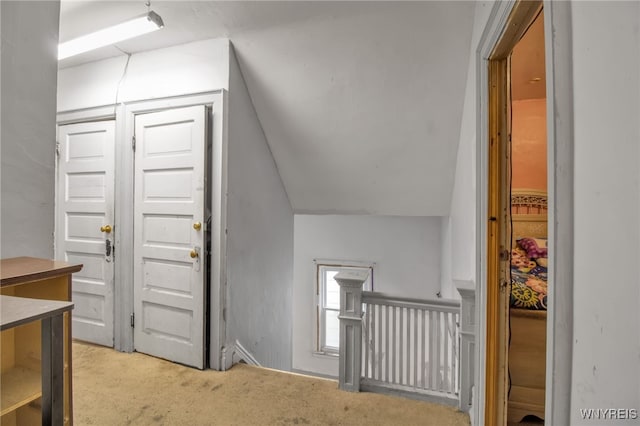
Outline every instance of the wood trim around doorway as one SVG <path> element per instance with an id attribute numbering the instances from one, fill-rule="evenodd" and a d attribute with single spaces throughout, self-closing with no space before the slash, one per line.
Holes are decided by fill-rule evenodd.
<path id="1" fill-rule="evenodd" d="M 508 63 L 506 58 L 489 62 L 489 130 L 488 183 L 487 262 L 487 315 L 486 394 L 486 403 L 485 414 L 488 424 L 503 425 L 506 419 L 507 359 L 507 312 L 508 302 L 506 298 L 503 263 L 500 258 L 501 251 L 505 250 L 506 229 L 507 221 L 505 216 L 507 213 L 504 187 L 507 171 L 507 148 L 510 129 L 506 119 L 509 109 L 507 91 L 508 84 L 501 84 L 508 81 Z"/>
<path id="2" fill-rule="evenodd" d="M 504 280 L 505 262 L 501 262 L 500 253 L 507 247 L 508 231 L 508 194 L 504 187 L 507 181 L 510 131 L 509 66 L 509 57 L 515 46 L 522 37 L 542 8 L 542 1 L 516 1 L 508 18 L 505 27 L 488 60 L 488 150 L 488 185 L 486 234 L 487 238 L 486 293 L 486 307 L 485 400 L 484 425 L 505 425 L 507 411 L 508 361 L 507 357 L 508 321 L 508 294 L 506 290 L 508 286 Z"/>

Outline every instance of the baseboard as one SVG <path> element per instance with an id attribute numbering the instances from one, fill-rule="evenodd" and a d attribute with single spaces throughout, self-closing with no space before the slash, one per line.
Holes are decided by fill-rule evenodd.
<path id="1" fill-rule="evenodd" d="M 253 355 L 236 339 L 232 356 L 232 363 L 235 364 L 243 360 L 246 364 L 261 367 L 261 365 Z"/>
<path id="2" fill-rule="evenodd" d="M 292 368 L 291 371 L 293 373 L 305 376 L 313 377 L 327 380 L 336 381 L 338 380 L 337 376 L 335 376 L 319 373 L 306 370 L 303 370 Z"/>
<path id="3" fill-rule="evenodd" d="M 475 417 L 475 413 L 473 405 L 474 401 L 475 402 L 474 398 L 475 386 L 471 386 L 471 403 L 469 407 L 468 413 L 470 418 L 470 422 L 471 426 L 475 426 L 476 424 Z"/>
<path id="4" fill-rule="evenodd" d="M 382 384 L 377 384 L 371 381 L 368 382 L 361 378 L 360 387 L 360 392 L 371 392 L 395 396 L 422 401 L 432 402 L 457 408 L 459 402 L 458 398 L 435 394 L 428 393 L 424 391 L 419 393 L 408 390 L 396 389 L 391 388 Z"/>
<path id="5" fill-rule="evenodd" d="M 221 350 L 221 356 L 220 371 L 227 371 L 232 367 L 233 363 L 233 359 L 234 349 L 233 345 L 229 346 L 224 346 Z"/>

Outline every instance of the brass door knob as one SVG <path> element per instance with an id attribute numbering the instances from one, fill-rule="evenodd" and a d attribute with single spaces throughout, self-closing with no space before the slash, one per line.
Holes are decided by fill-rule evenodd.
<path id="1" fill-rule="evenodd" d="M 104 225 L 106 226 L 102 226 L 100 229 L 101 232 L 110 233 L 111 233 L 112 229 L 113 228 L 109 225 Z"/>
<path id="2" fill-rule="evenodd" d="M 202 227 L 201 222 L 197 222 L 193 224 L 193 229 L 197 231 L 199 231 L 201 228 Z"/>
<path id="3" fill-rule="evenodd" d="M 198 257 L 198 252 L 194 249 L 193 248 L 190 252 L 190 256 L 191 258 L 195 258 Z"/>

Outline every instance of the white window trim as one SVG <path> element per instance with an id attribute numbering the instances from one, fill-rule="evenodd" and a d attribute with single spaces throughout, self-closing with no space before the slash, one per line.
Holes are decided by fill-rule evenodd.
<path id="1" fill-rule="evenodd" d="M 324 301 L 323 297 L 324 293 L 322 290 L 323 282 L 322 271 L 326 269 L 351 268 L 366 268 L 370 269 L 371 278 L 365 285 L 364 291 L 373 291 L 374 287 L 375 271 L 375 262 L 355 261 L 320 259 L 314 259 L 315 267 L 315 278 L 314 283 L 315 287 L 314 296 L 314 322 L 315 326 L 314 341 L 314 355 L 333 357 L 338 357 L 339 348 L 327 347 L 325 343 L 326 336 L 324 332 L 324 327 L 327 310 L 335 311 L 335 309 L 330 309 L 324 308 Z"/>

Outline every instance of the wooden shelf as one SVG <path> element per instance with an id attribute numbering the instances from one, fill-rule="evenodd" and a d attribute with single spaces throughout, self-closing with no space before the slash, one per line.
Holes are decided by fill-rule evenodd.
<path id="1" fill-rule="evenodd" d="M 43 403 L 51 407 L 53 424 L 73 425 L 72 404 L 71 304 L 72 273 L 81 270 L 82 266 L 48 259 L 20 257 L 9 259 L 0 259 L 0 330 L 1 347 L 0 355 L 3 371 L 0 384 L 0 421 L 2 425 L 13 426 L 41 424 L 49 410 L 41 410 Z M 48 395 L 58 395 L 54 405 L 53 398 L 45 398 L 42 391 L 41 364 L 54 362 L 56 371 L 62 367 L 60 374 L 50 374 L 44 384 L 46 388 L 55 387 Z M 41 343 L 44 337 L 50 340 L 45 351 Z M 53 328 L 62 338 L 54 337 Z M 41 322 L 45 318 L 51 318 L 50 322 Z M 46 336 L 41 334 L 46 326 Z M 9 303 L 15 310 L 8 309 Z M 53 352 L 51 346 L 57 346 Z M 62 341 L 62 349 L 58 348 Z"/>
<path id="2" fill-rule="evenodd" d="M 41 403 L 41 399 L 36 400 L 31 402 L 4 416 L 0 417 L 0 423 L 3 426 L 30 426 L 42 424 Z M 66 418 L 63 425 L 68 425 L 69 423 Z"/>
<path id="3" fill-rule="evenodd" d="M 41 385 L 41 377 L 40 372 L 31 370 L 23 367 L 14 367 L 1 374 L 1 379 L 2 390 L 0 408 L 1 406 L 0 416 L 4 415 L 36 400 L 42 396 Z"/>
<path id="4" fill-rule="evenodd" d="M 41 408 L 40 404 L 31 403 L 19 409 L 19 420 L 16 424 L 31 425 L 37 425 L 41 424 Z"/>

